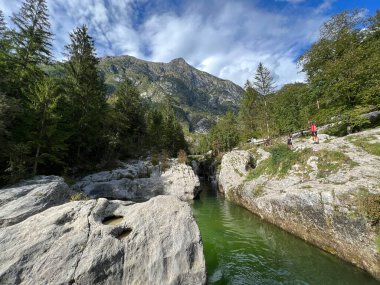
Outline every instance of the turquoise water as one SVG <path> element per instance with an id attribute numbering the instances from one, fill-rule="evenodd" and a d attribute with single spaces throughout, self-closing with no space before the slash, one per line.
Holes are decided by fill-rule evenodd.
<path id="1" fill-rule="evenodd" d="M 208 284 L 316 284 L 320 285 L 358 284 L 362 285 L 371 284 L 380 284 L 367 273 L 332 255 L 325 252 L 262 220 L 245 209 L 227 201 L 218 195 L 216 190 L 212 190 L 209 186 L 204 184 L 200 199 L 194 201 L 192 207 L 202 235 L 208 275 Z"/>

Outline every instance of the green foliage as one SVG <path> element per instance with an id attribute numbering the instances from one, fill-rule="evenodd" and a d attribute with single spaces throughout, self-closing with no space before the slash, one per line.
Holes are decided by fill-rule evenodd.
<path id="1" fill-rule="evenodd" d="M 260 184 L 262 185 L 257 185 L 256 187 L 252 189 L 252 193 L 254 197 L 258 197 L 262 196 L 265 192 L 264 189 L 264 185 Z"/>
<path id="2" fill-rule="evenodd" d="M 97 161 L 101 158 L 102 151 L 105 142 L 104 137 L 104 121 L 105 113 L 107 109 L 104 84 L 102 79 L 97 70 L 98 59 L 96 55 L 93 39 L 89 36 L 87 26 L 82 26 L 75 29 L 70 35 L 71 42 L 65 47 L 68 54 L 68 60 L 65 65 L 66 71 L 66 90 L 69 101 L 70 108 L 67 115 L 72 127 L 72 135 L 70 139 L 70 156 L 72 159 L 72 163 L 81 164 L 86 164 Z"/>
<path id="3" fill-rule="evenodd" d="M 343 153 L 339 151 L 321 150 L 317 152 L 316 153 L 316 154 L 318 158 L 318 177 L 321 178 L 325 177 L 331 174 L 336 172 L 340 169 L 345 166 L 351 168 L 358 164 L 356 163 Z"/>
<path id="4" fill-rule="evenodd" d="M 228 112 L 225 116 L 220 119 L 212 129 L 209 137 L 210 147 L 217 155 L 221 152 L 229 151 L 237 145 L 239 141 L 239 136 L 235 118 L 234 114 L 232 112 Z"/>
<path id="5" fill-rule="evenodd" d="M 379 33 L 376 27 L 378 19 L 377 17 L 366 19 L 362 16 L 365 14 L 358 10 L 344 12 L 334 16 L 322 26 L 320 39 L 301 57 L 300 62 L 308 77 L 313 94 L 314 100 L 319 102 L 321 109 L 330 110 L 329 113 L 345 115 L 349 111 L 350 123 L 355 122 L 358 116 L 350 112 L 359 106 L 363 107 L 370 106 L 377 108 L 380 106 L 379 86 L 377 79 L 380 75 L 378 47 L 380 43 Z M 329 118 L 325 116 L 320 116 L 320 120 L 328 120 Z"/>
<path id="6" fill-rule="evenodd" d="M 377 194 L 369 192 L 366 188 L 362 187 L 360 188 L 359 188 L 356 196 L 357 200 L 358 209 L 361 213 L 365 215 L 367 219 L 371 222 L 372 225 L 378 225 L 380 222 L 380 194 Z"/>
<path id="7" fill-rule="evenodd" d="M 80 192 L 79 192 L 77 193 L 76 193 L 72 195 L 71 194 L 70 200 L 71 202 L 75 201 L 88 200 L 88 198 L 84 193 Z"/>
<path id="8" fill-rule="evenodd" d="M 274 119 L 276 127 L 276 132 L 280 134 L 288 133 L 300 130 L 304 128 L 308 125 L 308 121 L 312 112 L 310 107 L 309 96 L 309 89 L 307 85 L 303 83 L 295 83 L 293 84 L 287 84 L 282 87 L 276 94 L 273 98 L 273 103 Z"/>
<path id="9" fill-rule="evenodd" d="M 311 154 L 311 149 L 306 149 L 299 151 L 293 151 L 289 149 L 285 144 L 281 144 L 270 147 L 268 150 L 271 154 L 269 158 L 263 161 L 255 168 L 249 171 L 246 179 L 251 180 L 265 174 L 269 175 L 274 176 L 284 177 L 289 171 L 296 163 L 302 164 L 306 163 L 307 159 Z"/>
<path id="10" fill-rule="evenodd" d="M 380 156 L 380 143 L 378 142 L 373 142 L 373 140 L 376 140 L 376 137 L 372 136 L 368 136 L 370 137 L 350 137 L 347 139 L 355 145 L 363 149 L 369 153 L 378 156 Z"/>

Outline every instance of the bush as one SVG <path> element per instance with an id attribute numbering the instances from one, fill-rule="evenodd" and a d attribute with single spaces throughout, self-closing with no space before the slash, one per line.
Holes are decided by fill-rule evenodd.
<path id="1" fill-rule="evenodd" d="M 366 218 L 370 221 L 373 226 L 378 225 L 380 222 L 380 194 L 378 194 L 370 193 L 366 188 L 362 187 L 360 187 L 357 196 L 357 200 L 358 210 L 366 216 Z"/>
<path id="2" fill-rule="evenodd" d="M 186 164 L 188 162 L 187 155 L 185 151 L 181 149 L 178 153 L 177 158 L 178 158 L 178 162 L 184 164 Z"/>
<path id="3" fill-rule="evenodd" d="M 74 201 L 87 200 L 88 198 L 85 194 L 81 192 L 78 192 L 76 193 L 72 195 L 71 194 L 70 200 L 71 202 Z"/>

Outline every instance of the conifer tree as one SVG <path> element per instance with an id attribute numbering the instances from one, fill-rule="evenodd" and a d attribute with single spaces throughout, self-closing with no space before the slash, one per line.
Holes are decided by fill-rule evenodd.
<path id="1" fill-rule="evenodd" d="M 17 30 L 14 37 L 17 62 L 21 67 L 26 68 L 29 64 L 34 65 L 41 63 L 48 63 L 51 57 L 51 46 L 52 34 L 50 31 L 50 24 L 48 14 L 48 9 L 46 4 L 46 0 L 25 0 L 21 7 L 19 13 L 13 15 L 12 20 L 15 25 Z"/>
<path id="2" fill-rule="evenodd" d="M 269 140 L 270 136 L 269 121 L 270 121 L 269 114 L 268 110 L 269 110 L 268 104 L 266 96 L 273 93 L 275 88 L 275 84 L 274 79 L 270 72 L 268 68 L 267 68 L 260 62 L 257 68 L 253 83 L 253 85 L 256 91 L 263 96 L 262 98 L 264 102 L 265 117 L 267 133 L 267 137 Z"/>
<path id="3" fill-rule="evenodd" d="M 75 29 L 70 35 L 71 42 L 65 47 L 67 52 L 68 59 L 65 64 L 65 68 L 67 73 L 67 91 L 71 106 L 70 120 L 73 128 L 72 147 L 72 155 L 78 164 L 81 161 L 95 161 L 100 159 L 101 153 L 101 141 L 103 129 L 103 123 L 105 118 L 106 106 L 105 88 L 103 79 L 98 72 L 97 65 L 99 61 L 97 57 L 93 39 L 89 34 L 87 27 L 84 25 Z"/>

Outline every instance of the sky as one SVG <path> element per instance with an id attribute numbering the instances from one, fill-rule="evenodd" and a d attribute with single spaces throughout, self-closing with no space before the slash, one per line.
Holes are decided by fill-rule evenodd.
<path id="1" fill-rule="evenodd" d="M 190 64 L 201 70 L 243 86 L 247 79 L 252 81 L 259 61 L 272 72 L 278 86 L 288 83 L 305 81 L 305 76 L 297 67 L 297 59 L 318 39 L 320 26 L 333 15 L 348 9 L 363 8 L 369 16 L 380 8 L 380 0 L 47 0 L 52 31 L 54 35 L 53 47 L 55 60 L 62 60 L 65 45 L 69 42 L 69 33 L 79 26 L 85 24 L 89 27 L 90 35 L 94 38 L 98 56 L 130 55 L 142 59 L 157 62 L 168 62 L 176 58 L 182 57 Z M 10 15 L 17 13 L 22 2 L 21 0 L 0 0 L 0 8 L 4 13 L 10 26 Z"/>

